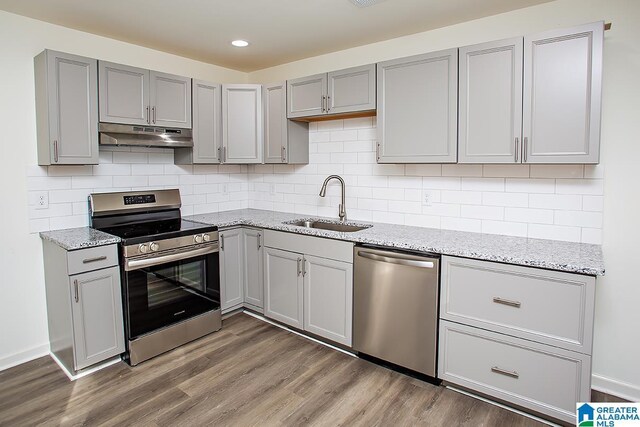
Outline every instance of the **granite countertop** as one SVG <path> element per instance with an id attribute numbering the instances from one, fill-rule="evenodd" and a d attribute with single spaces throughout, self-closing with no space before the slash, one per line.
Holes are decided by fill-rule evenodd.
<path id="1" fill-rule="evenodd" d="M 48 240 L 67 250 L 73 250 L 118 243 L 122 240 L 120 238 L 89 227 L 75 228 L 40 232 L 40 237 L 45 240 Z"/>
<path id="2" fill-rule="evenodd" d="M 605 271 L 602 250 L 600 245 L 507 236 L 378 223 L 346 221 L 350 224 L 367 224 L 373 226 L 360 231 L 348 233 L 301 227 L 284 223 L 309 217 L 304 215 L 251 209 L 243 209 L 216 213 L 195 215 L 184 218 L 221 228 L 242 225 L 277 230 L 360 243 L 366 243 L 389 247 L 457 256 L 570 272 L 594 276 L 604 275 Z M 336 220 L 324 218 L 332 223 Z"/>

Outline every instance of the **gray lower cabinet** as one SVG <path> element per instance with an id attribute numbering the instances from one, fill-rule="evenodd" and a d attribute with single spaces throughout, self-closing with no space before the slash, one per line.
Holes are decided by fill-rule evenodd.
<path id="1" fill-rule="evenodd" d="M 120 274 L 118 263 L 118 250 L 116 245 L 112 245 L 68 251 L 45 239 L 43 245 L 48 325 L 51 352 L 64 367 L 73 375 L 83 369 L 119 355 L 125 351 Z"/>
<path id="2" fill-rule="evenodd" d="M 239 227 L 234 229 L 219 231 L 219 238 L 220 280 L 221 302 L 221 309 L 223 313 L 242 307 L 244 300 L 244 274 L 243 261 L 244 257 L 243 248 L 243 230 Z"/>
<path id="3" fill-rule="evenodd" d="M 98 164 L 98 100 L 97 77 L 97 60 L 49 50 L 45 50 L 34 58 L 38 147 L 38 165 Z"/>
<path id="4" fill-rule="evenodd" d="M 241 164 L 263 163 L 263 124 L 262 101 L 262 86 L 254 84 L 222 84 L 222 163 Z"/>
<path id="5" fill-rule="evenodd" d="M 288 325 L 300 329 L 304 329 L 303 308 L 303 281 L 301 268 L 303 255 L 298 253 L 267 247 L 264 252 L 264 286 L 265 292 L 264 315 Z"/>
<path id="6" fill-rule="evenodd" d="M 222 99 L 222 88 L 220 84 L 207 82 L 193 79 L 192 98 L 193 107 L 192 112 L 193 138 L 194 148 L 183 148 L 175 149 L 174 156 L 174 164 L 217 164 L 221 162 L 221 155 L 222 121 L 221 117 Z"/>
<path id="7" fill-rule="evenodd" d="M 263 304 L 264 283 L 263 262 L 263 246 L 262 231 L 257 229 L 247 228 L 243 228 L 243 247 L 244 255 L 243 259 L 244 279 L 244 303 L 257 310 L 262 312 Z"/>
<path id="8" fill-rule="evenodd" d="M 565 422 L 575 422 L 576 402 L 590 401 L 595 277 L 469 259 L 444 256 L 442 259 L 438 377 L 447 382 L 503 400 Z"/>
<path id="9" fill-rule="evenodd" d="M 350 347 L 352 342 L 353 294 L 353 264 L 309 255 L 305 255 L 303 260 L 304 266 L 303 270 L 304 316 L 304 330 Z"/>
<path id="10" fill-rule="evenodd" d="M 104 122 L 137 125 L 151 124 L 160 126 L 178 128 L 191 128 L 191 78 L 157 72 L 125 65 L 99 61 L 100 122 Z"/>
<path id="11" fill-rule="evenodd" d="M 459 98 L 458 163 L 519 163 L 522 159 L 521 143 L 522 139 L 522 93 L 523 41 L 522 37 L 459 48 Z"/>
<path id="12" fill-rule="evenodd" d="M 598 163 L 599 159 L 604 23 L 598 22 L 592 24 L 561 30 L 556 30 L 525 37 L 524 42 L 523 140 L 524 144 L 524 163 Z"/>
<path id="13" fill-rule="evenodd" d="M 309 160 L 309 125 L 305 122 L 287 120 L 286 99 L 287 86 L 285 81 L 280 83 L 267 84 L 263 86 L 264 135 L 264 163 L 297 164 L 307 164 Z"/>
<path id="14" fill-rule="evenodd" d="M 375 64 L 362 66 L 304 77 L 287 81 L 287 118 L 301 118 L 337 114 L 353 113 L 364 111 L 371 111 L 376 109 L 376 71 Z"/>
<path id="15" fill-rule="evenodd" d="M 458 49 L 441 51 L 383 62 L 377 64 L 377 130 L 378 134 L 377 157 L 378 163 L 453 163 L 457 162 Z"/>

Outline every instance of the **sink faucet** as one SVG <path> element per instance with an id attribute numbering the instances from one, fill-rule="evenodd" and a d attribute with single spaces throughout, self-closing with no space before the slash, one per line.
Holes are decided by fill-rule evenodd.
<path id="1" fill-rule="evenodd" d="M 325 180 L 323 184 L 319 194 L 321 197 L 325 197 L 326 193 L 327 183 L 332 179 L 336 179 L 340 181 L 341 185 L 341 203 L 339 206 L 339 216 L 340 220 L 344 222 L 346 219 L 345 195 L 345 184 L 344 179 L 337 175 L 329 175 Z"/>

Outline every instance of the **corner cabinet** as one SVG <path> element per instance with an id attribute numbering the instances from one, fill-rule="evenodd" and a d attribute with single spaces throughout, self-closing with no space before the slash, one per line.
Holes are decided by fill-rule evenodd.
<path id="1" fill-rule="evenodd" d="M 263 125 L 262 102 L 262 86 L 253 84 L 222 84 L 222 163 L 241 164 L 248 164 L 263 163 Z"/>
<path id="2" fill-rule="evenodd" d="M 219 231 L 220 279 L 221 303 L 221 309 L 223 313 L 242 307 L 244 300 L 244 273 L 243 262 L 244 258 L 243 253 L 243 230 L 239 228 Z"/>
<path id="3" fill-rule="evenodd" d="M 73 376 L 83 369 L 118 356 L 125 351 L 120 274 L 118 263 L 118 250 L 116 245 L 112 245 L 68 251 L 45 239 L 43 243 L 49 336 L 51 352 Z"/>
<path id="4" fill-rule="evenodd" d="M 377 129 L 378 133 L 377 156 L 378 163 L 456 163 L 457 156 L 458 49 L 452 49 L 443 51 L 377 63 Z"/>
<path id="5" fill-rule="evenodd" d="M 34 58 L 38 149 L 38 165 L 47 165 L 98 164 L 98 100 L 97 77 L 97 60 L 49 50 L 45 50 Z"/>
<path id="6" fill-rule="evenodd" d="M 309 123 L 288 120 L 286 108 L 286 82 L 272 83 L 263 86 L 264 134 L 264 163 L 297 164 L 309 164 Z"/>
<path id="7" fill-rule="evenodd" d="M 264 251 L 264 315 L 285 324 L 348 347 L 352 346 L 353 290 L 353 243 L 273 231 L 264 230 Z"/>
<path id="8" fill-rule="evenodd" d="M 100 121 L 104 122 L 137 125 L 151 124 L 159 126 L 177 128 L 191 128 L 191 111 L 192 105 L 191 78 L 174 75 L 118 64 L 99 61 Z"/>
<path id="9" fill-rule="evenodd" d="M 176 148 L 174 154 L 174 164 L 217 164 L 221 162 L 222 121 L 221 117 L 222 99 L 222 85 L 198 80 L 193 80 L 192 94 L 193 108 L 193 148 Z"/>
<path id="10" fill-rule="evenodd" d="M 304 77 L 287 81 L 288 108 L 287 113 L 287 118 L 301 118 L 335 115 L 368 111 L 374 111 L 376 107 L 376 68 L 374 64 L 362 66 Z"/>

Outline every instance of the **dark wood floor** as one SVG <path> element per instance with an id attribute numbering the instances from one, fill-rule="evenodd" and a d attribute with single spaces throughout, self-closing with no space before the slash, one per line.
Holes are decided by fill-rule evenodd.
<path id="1" fill-rule="evenodd" d="M 408 377 L 362 360 L 350 357 L 243 314 L 226 319 L 221 331 L 132 368 L 122 362 L 71 383 L 49 356 L 0 372 L 0 426 L 53 425 L 136 425 L 155 426 L 248 425 L 397 426 L 421 425 L 436 426 L 525 426 L 542 425 L 530 419 L 470 397 Z"/>

